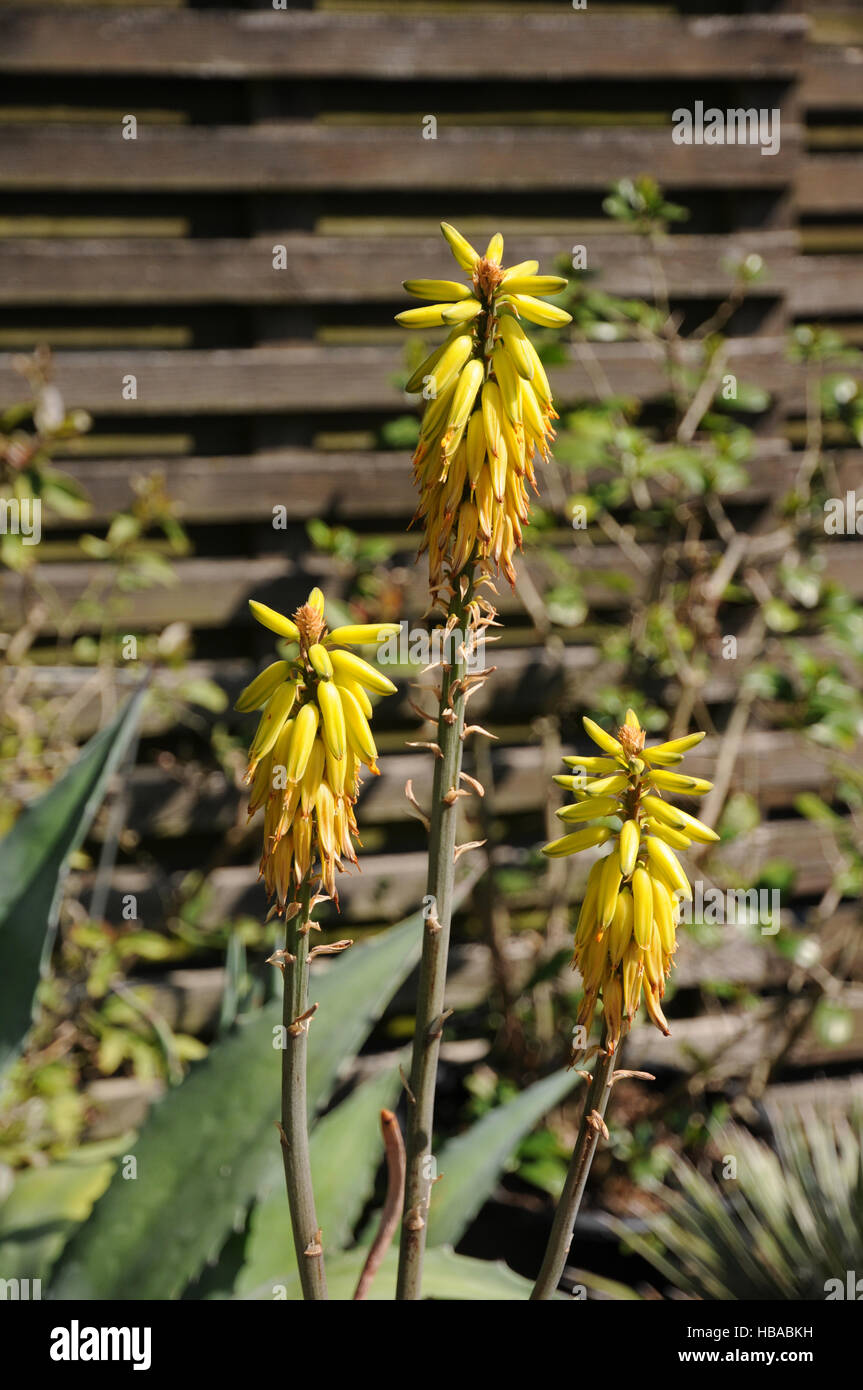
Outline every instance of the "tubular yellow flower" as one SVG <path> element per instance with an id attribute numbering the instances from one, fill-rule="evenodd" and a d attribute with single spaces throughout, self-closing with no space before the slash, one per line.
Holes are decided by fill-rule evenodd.
<path id="1" fill-rule="evenodd" d="M 453 281 L 414 279 L 403 282 L 408 293 L 436 301 L 427 308 L 403 310 L 396 320 L 405 327 L 451 326 L 451 336 L 422 362 L 407 383 L 407 391 L 422 393 L 428 402 L 413 463 L 421 500 L 414 520 L 425 524 L 423 550 L 429 553 L 429 583 L 434 593 L 476 559 L 487 569 L 501 569 L 514 584 L 513 557 L 529 514 L 529 486 L 536 490 L 533 460 L 536 452 L 547 459 L 556 416 L 545 372 L 520 320 L 558 327 L 571 321 L 570 314 L 535 297 L 560 293 L 567 283 L 562 277 L 536 275 L 536 261 L 502 268 L 503 238 L 496 233 L 482 257 L 453 226 L 440 224 L 458 265 L 472 278 L 470 288 Z"/>
<path id="2" fill-rule="evenodd" d="M 613 1052 L 630 1026 L 643 996 L 651 1021 L 666 1035 L 670 1031 L 660 1005 L 676 948 L 676 897 L 692 897 L 689 881 L 674 851 L 688 848 L 692 842 L 709 843 L 719 838 L 710 827 L 664 800 L 663 792 L 672 791 L 692 796 L 711 790 L 711 782 L 665 771 L 705 736 L 701 732 L 645 749 L 645 733 L 631 709 L 615 738 L 587 717 L 583 727 L 604 756 L 568 757 L 563 762 L 577 770 L 575 776 L 556 776 L 555 782 L 572 790 L 577 800 L 556 813 L 565 824 L 578 824 L 579 829 L 543 847 L 549 857 L 565 856 L 610 841 L 610 853 L 592 867 L 575 931 L 574 963 L 584 978 L 584 996 L 577 1022 L 589 1031 L 598 1000 L 603 999 L 608 1051 Z M 617 817 L 617 830 L 594 823 L 609 816 Z"/>
<path id="3" fill-rule="evenodd" d="M 365 691 L 392 693 L 397 687 L 375 667 L 344 647 L 377 643 L 400 632 L 398 624 L 358 624 L 327 630 L 322 592 L 315 588 L 291 619 L 253 600 L 249 605 L 255 619 L 299 647 L 295 658 L 274 662 L 250 683 L 235 703 L 239 712 L 261 708 L 260 722 L 250 749 L 246 782 L 250 784 L 249 815 L 264 807 L 264 839 L 261 870 L 268 894 L 277 900 L 280 915 L 306 880 L 317 881 L 317 889 L 338 901 L 334 874 L 344 868 L 343 860 L 356 864 L 357 827 L 354 813 L 362 764 L 377 774 L 375 746 L 369 723 L 373 707 Z"/>

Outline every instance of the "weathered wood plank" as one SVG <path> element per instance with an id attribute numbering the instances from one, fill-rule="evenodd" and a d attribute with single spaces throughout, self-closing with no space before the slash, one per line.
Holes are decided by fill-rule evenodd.
<path id="1" fill-rule="evenodd" d="M 809 110 L 817 108 L 857 111 L 863 107 L 863 48 L 855 45 L 813 45 L 808 48 L 802 72 L 802 103 Z"/>
<path id="2" fill-rule="evenodd" d="M 596 645 L 586 642 L 563 645 L 552 652 L 536 645 L 494 649 L 495 678 L 479 689 L 471 702 L 472 713 L 492 718 L 499 725 L 526 725 L 542 713 L 573 707 L 591 708 L 599 692 L 623 677 L 621 665 L 602 656 Z M 107 714 L 100 696 L 104 681 L 94 668 L 47 666 L 27 668 L 28 689 L 35 699 L 57 701 L 65 718 L 71 701 L 74 712 L 67 728 L 81 742 L 104 724 Z M 199 678 L 215 682 L 225 690 L 230 704 L 259 669 L 243 659 L 226 658 L 217 662 L 193 661 L 180 671 L 157 669 L 154 678 L 157 688 L 171 698 L 181 698 L 184 683 Z M 739 696 L 739 677 L 732 662 L 717 659 L 708 671 L 701 693 L 708 706 L 726 704 Z M 164 703 L 146 705 L 142 721 L 143 732 L 149 737 L 164 736 L 174 728 L 173 717 Z M 404 683 L 399 681 L 399 693 L 384 705 L 386 724 L 415 727 L 417 717 L 408 703 Z M 799 638 L 801 649 L 813 659 L 829 659 L 831 652 L 820 639 Z M 115 673 L 120 696 L 138 685 L 140 670 L 130 663 L 130 669 Z M 229 712 L 218 715 L 238 731 L 248 723 Z M 214 718 L 204 709 L 195 713 L 205 724 Z M 297 585 L 300 599 L 308 590 Z"/>
<path id="3" fill-rule="evenodd" d="M 295 520 L 319 516 L 331 519 L 402 518 L 407 523 L 417 502 L 407 451 L 320 452 L 309 448 L 262 451 L 252 456 L 156 457 L 132 461 L 120 459 L 74 459 L 62 462 L 63 471 L 74 477 L 91 497 L 92 511 L 87 524 L 108 518 L 133 500 L 132 479 L 139 472 L 159 471 L 180 515 L 188 522 L 222 522 L 228 520 L 272 520 L 273 498 L 290 496 L 290 514 Z M 782 440 L 764 440 L 747 467 L 750 480 L 729 499 L 735 503 L 759 501 L 791 489 L 799 459 Z M 863 461 L 862 451 L 846 450 L 836 460 L 841 491 L 851 489 L 859 482 Z M 43 529 L 68 525 L 68 520 L 43 513 Z M 540 499 L 546 498 L 543 472 L 538 475 Z"/>
<path id="4" fill-rule="evenodd" d="M 128 239 L 74 240 L 22 239 L 0 242 L 0 304 L 306 304 L 385 303 L 405 299 L 399 284 L 422 268 L 427 276 L 451 277 L 453 260 L 442 238 L 399 236 L 380 241 L 293 232 L 287 235 L 241 239 Z M 764 275 L 751 286 L 754 297 L 779 296 L 792 288 L 796 266 L 796 237 L 793 233 L 753 231 L 730 235 L 677 235 L 667 241 L 659 254 L 671 293 L 682 298 L 722 296 L 734 280 L 727 264 L 757 253 L 765 263 Z M 652 263 L 640 238 L 613 234 L 592 237 L 586 246 L 588 270 L 599 278 L 603 288 L 619 295 L 653 295 Z M 533 256 L 549 267 L 572 251 L 563 235 L 507 238 L 507 260 L 515 263 Z M 286 269 L 273 270 L 275 245 L 286 247 Z"/>
<path id="5" fill-rule="evenodd" d="M 799 209 L 803 214 L 814 215 L 863 213 L 863 157 L 859 154 L 814 154 L 802 159 L 797 174 L 797 201 Z"/>
<path id="6" fill-rule="evenodd" d="M 177 839 L 187 834 L 218 834 L 246 821 L 247 789 L 237 789 L 220 770 L 185 782 L 152 765 L 135 768 L 128 781 L 128 820 L 143 837 Z M 814 791 L 830 800 L 837 775 L 835 757 L 792 732 L 753 731 L 743 740 L 730 787 L 754 796 L 764 811 L 790 807 L 799 791 Z M 539 748 L 496 744 L 492 751 L 494 784 L 486 793 L 495 815 L 513 815 L 538 811 L 545 806 L 553 788 Z M 383 825 L 402 822 L 411 814 L 403 793 L 408 778 L 421 805 L 427 806 L 431 790 L 432 767 L 425 753 L 390 753 L 381 756 L 381 778 L 367 778 L 363 785 L 360 814 L 364 825 Z M 708 776 L 716 765 L 718 741 L 708 740 L 687 756 L 687 768 L 693 775 Z M 377 720 L 384 729 L 390 721 L 388 709 L 382 706 Z M 561 753 L 576 753 L 576 745 L 567 742 Z M 567 721 L 567 733 L 571 735 L 577 724 Z M 860 756 L 851 760 L 858 767 Z M 253 726 L 247 719 L 250 737 Z"/>
<path id="7" fill-rule="evenodd" d="M 427 856 L 424 850 L 364 855 L 361 874 L 344 872 L 338 879 L 341 914 L 328 907 L 321 909 L 321 921 L 345 923 L 390 923 L 415 911 L 425 890 Z M 787 905 L 795 896 L 809 897 L 824 891 L 830 885 L 833 867 L 830 861 L 833 841 L 824 827 L 800 820 L 774 820 L 760 825 L 744 839 L 723 849 L 722 862 L 751 881 L 768 862 L 782 859 L 794 866 L 795 878 L 793 892 L 783 895 Z M 265 894 L 257 875 L 257 865 L 232 865 L 216 869 L 208 879 L 208 900 L 198 921 L 200 925 L 218 925 L 239 914 L 263 917 L 266 911 Z M 124 867 L 113 874 L 107 914 L 109 921 L 121 921 L 122 895 L 129 893 L 136 895 L 139 920 L 149 928 L 157 929 L 164 917 L 162 888 L 155 885 L 150 871 Z M 572 891 L 574 901 L 582 891 L 592 860 L 581 855 L 574 863 Z M 88 875 L 75 878 L 78 888 L 87 889 Z M 181 869 L 172 878 L 178 886 L 185 874 Z M 537 891 L 541 890 L 542 878 L 537 874 Z M 518 894 L 512 894 L 511 905 L 518 903 Z M 716 881 L 713 874 L 705 886 Z"/>
<path id="8" fill-rule="evenodd" d="M 791 296 L 791 308 L 796 315 L 817 317 L 829 314 L 859 313 L 863 300 L 863 256 L 850 254 L 814 255 L 801 257 L 798 262 L 796 280 Z"/>
<path id="9" fill-rule="evenodd" d="M 374 78 L 378 80 L 496 78 L 510 79 L 641 78 L 646 71 L 658 77 L 791 78 L 801 61 L 806 21 L 793 16 L 683 18 L 661 14 L 616 16 L 604 14 L 449 14 L 442 16 L 303 13 L 227 13 L 218 11 L 66 13 L 61 26 L 54 15 L 15 9 L 4 17 L 0 72 L 99 73 L 210 78 L 293 77 Z"/>
<path id="10" fill-rule="evenodd" d="M 423 140 L 421 127 L 331 126 L 297 122 L 251 127 L 200 127 L 161 128 L 139 125 L 137 140 L 122 140 L 120 131 L 87 126 L 49 130 L 25 125 L 0 129 L 0 180 L 7 190 L 154 191 L 306 192 L 323 190 L 500 192 L 502 177 L 508 191 L 605 190 L 614 179 L 652 170 L 666 189 L 783 189 L 795 177 L 801 130 L 791 123 L 783 126 L 781 150 L 767 159 L 756 144 L 712 146 L 707 158 L 702 147 L 673 143 L 670 129 L 602 127 L 588 128 L 451 127 L 441 120 L 436 141 Z"/>
<path id="11" fill-rule="evenodd" d="M 349 567 L 321 556 L 296 557 L 271 555 L 253 558 L 238 556 L 185 558 L 175 561 L 176 585 L 143 590 L 130 594 L 126 621 L 132 630 L 157 630 L 176 618 L 200 629 L 250 626 L 247 599 L 255 595 L 283 611 L 293 611 L 311 582 L 320 583 L 335 597 L 348 598 L 355 575 Z M 528 549 L 522 561 L 540 592 L 559 581 L 561 559 L 566 561 L 582 579 L 587 600 L 596 609 L 617 609 L 639 594 L 645 576 L 634 559 L 611 544 L 584 543 L 557 550 L 557 563 L 550 566 L 543 557 Z M 857 597 L 863 596 L 863 568 L 860 543 L 851 538 L 828 540 L 815 549 L 824 573 Z M 102 572 L 101 561 L 43 562 L 39 576 L 64 605 L 74 602 Z M 0 577 L 0 592 L 6 621 L 20 621 L 27 588 L 22 576 L 9 573 Z M 408 612 L 421 613 L 427 603 L 425 574 L 418 565 L 405 584 L 405 601 Z M 524 612 L 519 596 L 503 584 L 496 600 L 501 615 Z M 654 565 L 660 550 L 654 543 L 640 547 L 647 562 Z M 102 622 L 98 614 L 82 621 L 82 630 L 98 630 Z M 707 559 L 718 554 L 716 545 L 707 544 L 699 548 Z M 772 556 L 774 564 L 783 556 L 781 538 Z"/>
<path id="12" fill-rule="evenodd" d="M 54 379 L 67 402 L 99 414 L 142 416 L 169 414 L 293 413 L 406 410 L 417 403 L 394 386 L 392 378 L 404 369 L 404 357 L 399 347 L 326 346 L 292 343 L 282 347 L 220 350 L 153 350 L 57 352 L 54 357 Z M 662 355 L 643 343 L 592 344 L 590 350 L 602 368 L 612 391 L 650 399 L 668 391 Z M 729 369 L 771 393 L 801 389 L 804 380 L 800 368 L 787 360 L 784 339 L 770 337 L 729 339 Z M 575 344 L 572 362 L 549 372 L 557 403 L 563 405 L 595 397 L 591 377 L 578 359 L 581 349 Z M 21 396 L 21 378 L 13 369 L 14 354 L 0 354 L 0 400 L 13 401 Z M 123 381 L 130 374 L 137 379 L 137 399 L 123 400 Z M 695 346 L 683 356 L 695 366 L 701 358 Z"/>

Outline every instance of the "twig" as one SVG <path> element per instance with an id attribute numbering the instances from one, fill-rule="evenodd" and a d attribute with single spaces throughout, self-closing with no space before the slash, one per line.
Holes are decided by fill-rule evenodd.
<path id="1" fill-rule="evenodd" d="M 354 1294 L 354 1301 L 360 1301 L 366 1298 L 378 1269 L 391 1243 L 400 1218 L 404 1195 L 406 1162 L 404 1144 L 396 1116 L 392 1111 L 383 1108 L 380 1116 L 388 1176 L 387 1191 L 377 1234 L 369 1251 Z"/>

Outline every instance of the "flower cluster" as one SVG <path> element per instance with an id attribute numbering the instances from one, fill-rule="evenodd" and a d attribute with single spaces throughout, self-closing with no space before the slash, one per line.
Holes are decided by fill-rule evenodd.
<path id="1" fill-rule="evenodd" d="M 241 712 L 262 709 L 259 725 L 250 748 L 246 781 L 251 783 L 249 815 L 265 807 L 262 873 L 269 896 L 277 898 L 280 913 L 317 864 L 321 887 L 337 901 L 334 872 L 343 868 L 342 859 L 357 863 L 353 840 L 358 838 L 354 811 L 362 764 L 377 775 L 377 753 L 369 722 L 373 709 L 367 692 L 393 693 L 397 687 L 375 667 L 344 647 L 377 643 L 399 632 L 398 624 L 351 625 L 327 631 L 322 593 L 316 588 L 291 619 L 253 600 L 249 606 L 258 622 L 299 648 L 295 659 L 274 661 L 243 691 L 234 707 Z"/>
<path id="2" fill-rule="evenodd" d="M 446 340 L 419 365 L 406 385 L 407 391 L 421 393 L 428 402 L 413 463 L 421 500 L 415 518 L 425 525 L 424 550 L 428 550 L 430 587 L 436 592 L 448 575 L 457 576 L 475 557 L 498 569 L 514 584 L 513 556 L 529 516 L 528 484 L 536 490 L 533 461 L 536 450 L 547 459 L 556 414 L 546 373 L 521 320 L 549 327 L 570 323 L 571 315 L 537 296 L 555 295 L 567 285 L 562 277 L 537 275 L 538 263 L 530 260 L 505 269 L 501 264 L 503 237 L 495 234 L 482 257 L 451 225 L 440 224 L 458 265 L 472 278 L 469 286 L 457 281 L 420 279 L 403 282 L 407 290 L 418 297 L 439 302 L 397 314 L 397 322 L 413 328 L 449 327 Z"/>
<path id="3" fill-rule="evenodd" d="M 598 999 L 602 997 L 608 1050 L 612 1052 L 629 1027 L 643 995 L 652 1022 L 667 1036 L 669 1029 L 660 1004 L 676 947 L 677 906 L 680 896 L 692 899 L 691 885 L 674 851 L 687 849 L 693 841 L 706 843 L 718 840 L 716 833 L 690 814 L 668 803 L 663 792 L 698 796 L 710 790 L 712 783 L 671 770 L 705 735 L 699 732 L 646 749 L 645 733 L 632 709 L 615 738 L 587 717 L 583 722 L 587 733 L 602 751 L 602 756 L 563 760 L 578 773 L 553 779 L 574 793 L 575 801 L 557 812 L 561 821 L 576 828 L 543 848 L 548 857 L 564 856 L 611 842 L 611 852 L 592 867 L 575 932 L 574 964 L 582 973 L 585 991 L 577 1022 L 589 1031 Z M 614 828 L 602 823 L 611 817 Z"/>

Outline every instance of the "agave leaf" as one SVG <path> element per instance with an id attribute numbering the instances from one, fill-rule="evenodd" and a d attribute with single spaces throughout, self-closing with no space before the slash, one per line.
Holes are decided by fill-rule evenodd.
<path id="1" fill-rule="evenodd" d="M 217 1252 L 258 1193 L 271 1191 L 283 1167 L 274 1123 L 278 1117 L 280 1002 L 276 1001 L 248 1018 L 153 1109 L 135 1145 L 137 1180 L 128 1182 L 118 1174 L 84 1226 L 75 1235 L 60 1260 L 51 1294 L 57 1298 L 106 1299 L 175 1299 Z M 313 998 L 320 1004 L 311 1031 L 309 1090 L 310 1108 L 319 1110 L 329 1097 L 341 1066 L 352 1057 L 419 956 L 421 913 L 344 955 L 313 983 Z"/>
<path id="2" fill-rule="evenodd" d="M 122 759 L 136 728 L 145 691 L 143 683 L 112 723 L 89 740 L 76 761 L 49 791 L 25 809 L 0 845 L 0 1073 L 17 1055 L 29 1030 L 40 976 L 50 958 L 69 857 L 82 844 L 105 793 L 108 781 Z"/>
<path id="3" fill-rule="evenodd" d="M 504 1166 L 521 1140 L 547 1112 L 562 1100 L 580 1079 L 573 1072 L 565 1070 L 555 1073 L 528 1088 L 513 1100 L 492 1110 L 465 1132 L 442 1147 L 437 1160 L 442 1180 L 435 1184 L 429 1216 L 428 1241 L 430 1245 L 455 1245 L 493 1189 Z"/>

